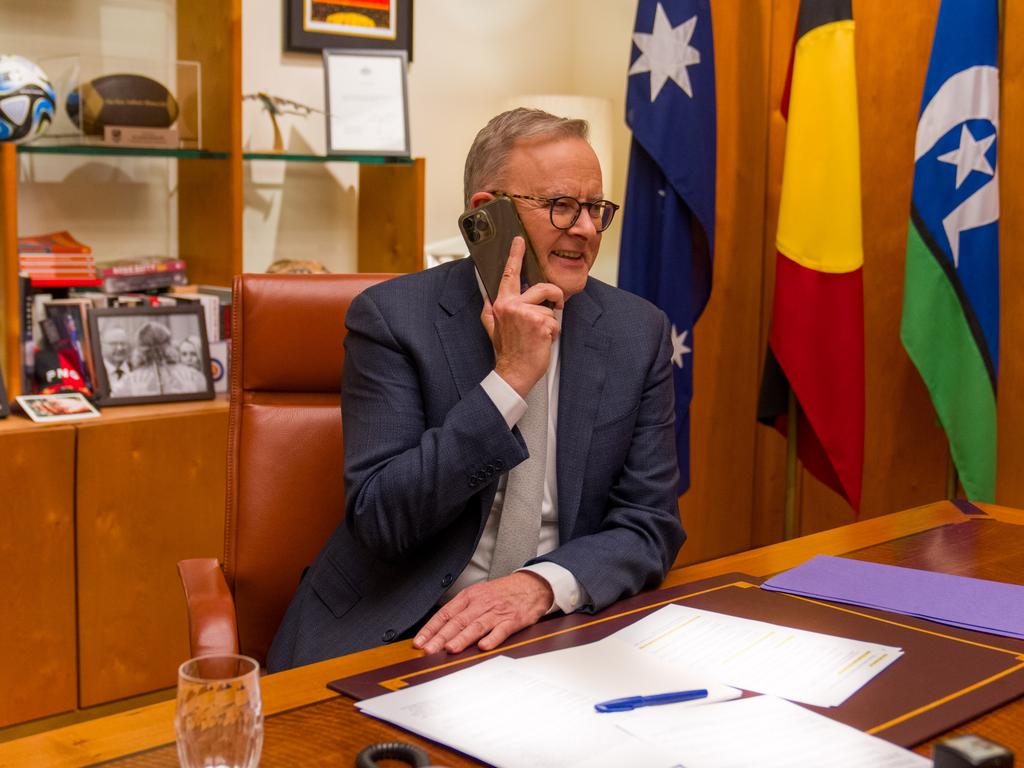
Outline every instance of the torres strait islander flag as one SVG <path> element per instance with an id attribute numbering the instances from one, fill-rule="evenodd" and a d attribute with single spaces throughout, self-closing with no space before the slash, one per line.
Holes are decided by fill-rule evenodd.
<path id="1" fill-rule="evenodd" d="M 914 179 L 907 249 L 901 339 L 929 389 L 936 412 L 946 432 L 952 457 L 967 497 L 983 501 L 994 501 L 996 472 L 996 383 L 998 371 L 999 327 L 998 169 L 996 163 L 999 93 L 997 61 L 998 21 L 996 0 L 943 0 L 939 13 L 916 136 Z"/>
<path id="2" fill-rule="evenodd" d="M 675 423 L 680 495 L 690 486 L 689 456 L 690 408 L 693 385 L 693 327 L 710 296 L 715 217 L 716 103 L 712 26 L 708 0 L 639 0 L 636 19 L 633 56 L 627 86 L 627 121 L 633 133 L 626 193 L 618 279 L 618 285 L 653 302 L 666 313 L 671 324 L 672 364 L 675 393 Z"/>
<path id="3" fill-rule="evenodd" d="M 855 510 L 859 510 L 864 452 L 864 343 L 860 174 L 857 97 L 854 61 L 854 26 L 850 0 L 802 0 L 782 108 L 787 123 L 784 167 L 776 244 L 777 250 L 773 314 L 758 417 L 785 432 L 788 390 L 791 386 L 798 403 L 797 449 L 805 468 L 844 497 Z"/>

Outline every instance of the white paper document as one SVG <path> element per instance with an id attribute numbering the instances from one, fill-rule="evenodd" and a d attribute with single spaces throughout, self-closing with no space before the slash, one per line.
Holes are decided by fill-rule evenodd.
<path id="1" fill-rule="evenodd" d="M 358 709 L 495 766 L 506 768 L 619 768 L 624 766 L 670 768 L 676 764 L 668 754 L 618 728 L 616 722 L 622 716 L 595 713 L 591 694 L 561 687 L 519 669 L 519 661 L 500 656 L 440 678 L 357 703 Z"/>
<path id="2" fill-rule="evenodd" d="M 685 768 L 864 768 L 924 768 L 932 765 L 930 760 L 787 701 L 769 696 L 758 696 L 685 711 L 672 711 L 659 707 L 638 711 L 619 725 L 641 740 L 656 744 L 674 755 Z"/>
<path id="3" fill-rule="evenodd" d="M 670 604 L 616 633 L 613 637 L 661 660 L 738 688 L 823 707 L 838 706 L 903 654 L 901 648 L 854 640 Z"/>
<path id="4" fill-rule="evenodd" d="M 707 698 L 673 704 L 670 708 L 701 706 L 708 703 L 739 698 L 742 692 L 736 688 L 727 686 L 683 666 L 666 662 L 651 654 L 644 653 L 612 636 L 600 641 L 536 655 L 516 660 L 519 670 L 541 678 L 552 684 L 591 694 L 591 707 L 599 701 L 632 696 L 646 696 L 674 691 L 705 689 L 709 692 Z"/>

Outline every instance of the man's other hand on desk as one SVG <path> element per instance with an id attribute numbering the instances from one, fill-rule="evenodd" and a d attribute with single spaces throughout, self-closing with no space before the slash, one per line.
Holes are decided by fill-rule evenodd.
<path id="1" fill-rule="evenodd" d="M 542 577 L 527 571 L 518 571 L 503 577 L 468 587 L 437 611 L 415 637 L 414 646 L 430 654 L 445 650 L 451 653 L 459 653 L 477 641 L 479 649 L 486 651 L 495 648 L 513 633 L 535 623 L 547 613 L 553 602 L 553 590 Z"/>

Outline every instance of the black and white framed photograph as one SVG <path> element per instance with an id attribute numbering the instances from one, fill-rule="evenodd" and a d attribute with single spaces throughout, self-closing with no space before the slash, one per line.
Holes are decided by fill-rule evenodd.
<path id="1" fill-rule="evenodd" d="M 402 50 L 412 61 L 413 17 L 413 0 L 302 0 L 284 0 L 287 24 L 286 49 L 293 51 L 318 52 L 326 48 L 356 48 L 378 50 Z"/>
<path id="2" fill-rule="evenodd" d="M 97 308 L 90 313 L 91 339 L 101 405 L 115 405 L 209 399 L 215 397 L 203 308 L 197 304 L 185 306 Z"/>
<path id="3" fill-rule="evenodd" d="M 326 91 L 327 153 L 336 155 L 410 157 L 406 72 L 407 59 L 404 52 L 325 49 L 323 53 Z"/>

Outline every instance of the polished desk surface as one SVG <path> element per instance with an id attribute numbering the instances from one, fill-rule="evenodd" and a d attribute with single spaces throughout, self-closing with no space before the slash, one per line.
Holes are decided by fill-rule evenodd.
<path id="1" fill-rule="evenodd" d="M 420 656 L 406 641 L 268 676 L 261 681 L 267 719 L 262 765 L 354 765 L 354 755 L 366 744 L 398 738 L 425 745 L 421 740 L 357 713 L 350 700 L 325 688 L 326 682 Z M 966 515 L 950 502 L 939 502 L 672 571 L 663 586 L 672 586 L 734 571 L 763 577 L 797 565 L 816 554 L 850 555 L 871 561 L 926 567 L 936 554 L 915 548 L 913 535 L 946 525 L 998 523 L 1024 527 L 1024 511 L 985 504 L 978 505 L 985 515 Z M 0 766 L 84 766 L 106 761 L 125 766 L 177 766 L 173 729 L 174 701 L 170 701 L 0 744 Z M 1024 582 L 1024 552 L 1017 537 L 988 536 L 986 548 L 968 553 L 938 552 L 945 572 L 1019 583 Z M 974 732 L 1000 742 L 1024 757 L 1024 699 L 1019 699 L 943 735 Z M 432 744 L 426 747 L 439 765 L 470 766 L 479 764 Z M 918 746 L 920 754 L 931 755 L 931 742 Z"/>

